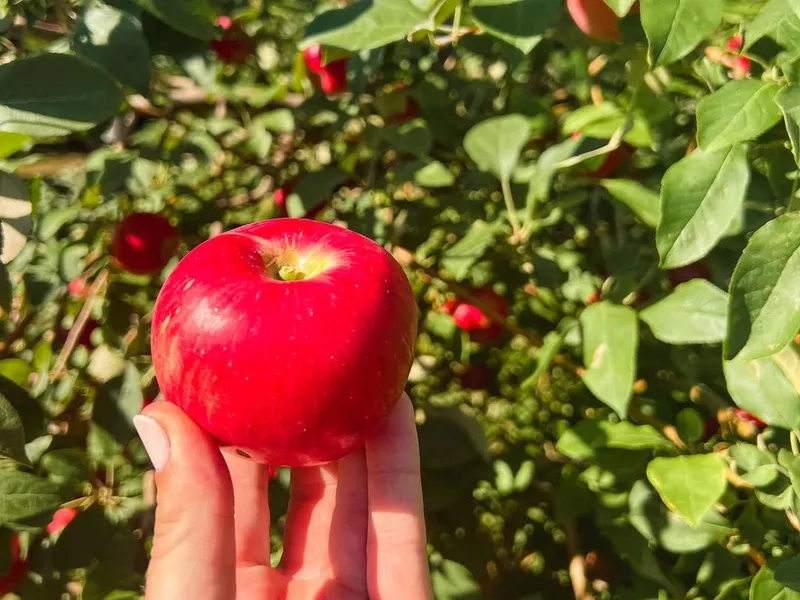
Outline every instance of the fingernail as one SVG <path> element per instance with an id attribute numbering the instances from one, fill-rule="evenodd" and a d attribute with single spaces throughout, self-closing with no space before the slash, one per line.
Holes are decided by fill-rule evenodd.
<path id="1" fill-rule="evenodd" d="M 160 471 L 165 467 L 169 460 L 170 456 L 170 443 L 167 434 L 157 421 L 149 417 L 142 415 L 136 415 L 133 419 L 133 424 L 156 471 Z"/>

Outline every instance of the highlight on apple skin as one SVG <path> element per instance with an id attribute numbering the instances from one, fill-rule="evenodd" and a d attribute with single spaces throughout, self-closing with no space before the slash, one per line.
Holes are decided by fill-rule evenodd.
<path id="1" fill-rule="evenodd" d="M 621 33 L 619 27 L 619 19 L 612 9 L 602 0 L 567 0 L 567 8 L 573 20 L 580 30 L 593 39 L 606 42 L 615 42 L 621 40 Z"/>
<path id="2" fill-rule="evenodd" d="M 238 228 L 209 239 L 189 253 L 170 274 L 155 304 L 151 345 L 155 371 L 162 393 L 223 445 L 265 464 L 294 467 L 320 464 L 341 458 L 361 446 L 394 406 L 402 392 L 412 364 L 417 330 L 417 306 L 409 283 L 400 265 L 381 247 L 364 236 L 340 227 L 306 219 L 271 219 Z"/>
<path id="3" fill-rule="evenodd" d="M 134 274 L 150 275 L 162 271 L 177 250 L 180 242 L 180 235 L 176 228 L 170 224 L 166 217 L 155 213 L 131 213 L 125 217 L 115 230 L 112 243 L 111 254 L 119 268 Z"/>

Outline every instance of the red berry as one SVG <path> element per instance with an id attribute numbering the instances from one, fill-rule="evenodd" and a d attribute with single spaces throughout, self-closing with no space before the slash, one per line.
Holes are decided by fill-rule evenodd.
<path id="1" fill-rule="evenodd" d="M 90 286 L 89 286 L 84 278 L 77 278 L 70 281 L 67 287 L 69 295 L 75 298 L 85 298 L 88 292 Z"/>
<path id="2" fill-rule="evenodd" d="M 491 323 L 490 319 L 477 307 L 473 305 L 464 303 L 458 306 L 453 313 L 453 320 L 457 327 L 465 331 L 470 332 L 487 328 Z"/>
<path id="3" fill-rule="evenodd" d="M 739 408 L 734 411 L 736 416 L 739 420 L 744 422 L 753 424 L 761 430 L 765 429 L 767 426 L 767 424 L 757 417 L 749 412 Z"/>
<path id="4" fill-rule="evenodd" d="M 18 534 L 13 534 L 10 541 L 11 551 L 11 565 L 8 571 L 5 575 L 0 575 L 0 597 L 13 592 L 28 572 L 28 566 L 27 561 L 21 559 L 21 549 Z"/>
<path id="5" fill-rule="evenodd" d="M 710 271 L 706 265 L 698 262 L 688 265 L 667 271 L 667 276 L 672 288 L 680 284 L 696 279 L 701 279 L 710 280 Z"/>
<path id="6" fill-rule="evenodd" d="M 313 73 L 318 73 L 323 70 L 322 59 L 322 49 L 321 45 L 317 44 L 316 45 L 310 46 L 303 51 L 304 56 L 308 70 Z"/>
<path id="7" fill-rule="evenodd" d="M 453 313 L 459 305 L 459 301 L 455 299 L 447 299 L 440 309 L 447 314 L 452 315 Z"/>
<path id="8" fill-rule="evenodd" d="M 452 314 L 453 320 L 457 327 L 469 333 L 472 340 L 481 343 L 489 343 L 502 336 L 504 329 L 502 324 L 495 322 L 490 318 L 478 307 L 467 303 L 460 303 L 455 308 Z M 473 295 L 490 306 L 498 313 L 504 317 L 508 314 L 508 305 L 505 298 L 497 294 L 490 288 L 481 288 L 473 291 Z"/>
<path id="9" fill-rule="evenodd" d="M 740 35 L 736 35 L 729 39 L 726 45 L 728 50 L 732 52 L 736 52 L 742 49 L 743 45 L 743 37 Z"/>
<path id="10" fill-rule="evenodd" d="M 629 159 L 631 155 L 631 150 L 627 145 L 622 145 L 605 155 L 604 159 L 600 167 L 589 173 L 589 176 L 600 179 L 605 179 L 614 175 L 623 163 Z"/>
<path id="11" fill-rule="evenodd" d="M 347 67 L 348 61 L 344 59 L 328 63 L 319 74 L 320 78 L 320 88 L 326 95 L 331 95 L 347 91 Z"/>
<path id="12" fill-rule="evenodd" d="M 588 297 L 586 300 L 586 304 L 588 305 L 593 304 L 599 301 L 601 297 L 601 294 L 599 290 L 594 290 Z"/>
<path id="13" fill-rule="evenodd" d="M 744 56 L 739 56 L 734 59 L 733 76 L 736 79 L 743 79 L 750 73 L 751 69 L 751 62 L 749 58 Z"/>
<path id="14" fill-rule="evenodd" d="M 163 215 L 151 213 L 133 213 L 125 217 L 115 230 L 112 245 L 111 254 L 120 268 L 135 274 L 153 274 L 162 270 L 176 252 L 180 242 L 180 237 L 178 232 Z"/>
<path id="15" fill-rule="evenodd" d="M 217 25 L 226 31 L 230 29 L 233 25 L 233 21 L 231 17 L 226 15 L 222 15 L 217 20 Z"/>
<path id="16" fill-rule="evenodd" d="M 273 201 L 275 206 L 279 213 L 284 214 L 286 213 L 286 200 L 292 192 L 292 185 L 286 185 L 274 191 L 273 197 Z"/>
<path id="17" fill-rule="evenodd" d="M 78 510 L 75 508 L 61 508 L 56 511 L 47 527 L 47 530 L 49 534 L 53 535 L 62 531 L 67 527 L 78 514 Z"/>
<path id="18" fill-rule="evenodd" d="M 248 60 L 255 50 L 254 44 L 243 30 L 228 16 L 222 16 L 217 19 L 217 24 L 223 29 L 224 33 L 221 40 L 214 40 L 210 42 L 210 46 L 221 61 L 228 64 L 242 64 Z"/>

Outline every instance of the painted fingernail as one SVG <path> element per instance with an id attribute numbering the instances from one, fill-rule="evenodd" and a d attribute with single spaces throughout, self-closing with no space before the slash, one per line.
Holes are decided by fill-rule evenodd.
<path id="1" fill-rule="evenodd" d="M 160 471 L 165 467 L 169 460 L 170 456 L 170 443 L 167 434 L 157 421 L 149 417 L 142 415 L 138 415 L 133 417 L 133 424 L 156 471 Z"/>

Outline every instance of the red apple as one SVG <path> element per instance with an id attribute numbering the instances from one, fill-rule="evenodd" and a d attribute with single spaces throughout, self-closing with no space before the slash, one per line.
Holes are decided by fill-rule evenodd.
<path id="1" fill-rule="evenodd" d="M 68 294 L 74 298 L 85 298 L 87 294 L 90 287 L 87 282 L 84 278 L 77 278 L 70 281 L 67 287 Z"/>
<path id="2" fill-rule="evenodd" d="M 727 49 L 732 52 L 737 52 L 742 49 L 743 45 L 743 37 L 740 35 L 736 35 L 729 39 L 726 45 Z"/>
<path id="3" fill-rule="evenodd" d="M 703 279 L 710 280 L 710 271 L 706 265 L 698 262 L 667 271 L 667 276 L 672 288 L 680 284 L 696 279 Z"/>
<path id="4" fill-rule="evenodd" d="M 503 325 L 494 321 L 479 308 L 474 305 L 466 303 L 459 303 L 452 311 L 453 320 L 457 327 L 469 333 L 472 340 L 481 343 L 489 343 L 501 337 L 504 330 Z M 494 292 L 491 288 L 486 287 L 472 291 L 473 295 L 487 304 L 504 317 L 508 314 L 508 305 L 506 299 Z"/>
<path id="5" fill-rule="evenodd" d="M 618 170 L 630 157 L 632 152 L 628 145 L 622 145 L 605 155 L 604 159 L 599 167 L 588 174 L 592 178 L 605 179 L 614 175 Z"/>
<path id="6" fill-rule="evenodd" d="M 223 446 L 234 448 L 260 462 L 293 467 L 320 464 L 337 459 L 360 447 L 396 403 L 404 387 L 413 360 L 417 323 L 416 303 L 404 271 L 386 251 L 367 238 L 338 226 L 305 219 L 271 219 L 238 228 L 211 238 L 189 253 L 169 276 L 156 301 L 152 325 L 152 357 L 159 386 L 167 401 L 175 403 Z"/>
<path id="7" fill-rule="evenodd" d="M 19 537 L 16 533 L 12 535 L 10 544 L 11 548 L 11 564 L 8 572 L 4 574 L 0 574 L 0 597 L 15 591 L 14 590 L 25 577 L 28 571 L 28 566 L 27 561 L 21 558 L 21 551 Z"/>
<path id="8" fill-rule="evenodd" d="M 347 90 L 347 73 L 348 59 L 343 59 L 335 60 L 322 65 L 322 50 L 320 45 L 314 45 L 307 48 L 303 52 L 310 75 L 312 80 L 318 88 L 326 94 L 330 95 L 340 93 Z"/>
<path id="9" fill-rule="evenodd" d="M 52 535 L 59 533 L 65 529 L 72 521 L 77 516 L 79 511 L 75 508 L 61 508 L 56 511 L 47 527 L 48 533 Z"/>
<path id="10" fill-rule="evenodd" d="M 742 79 L 746 78 L 749 74 L 751 70 L 751 61 L 748 57 L 744 56 L 737 56 L 733 62 L 733 79 Z"/>
<path id="11" fill-rule="evenodd" d="M 286 201 L 288 197 L 292 192 L 292 185 L 286 185 L 274 191 L 273 198 L 273 202 L 277 211 L 281 215 L 286 215 Z"/>
<path id="12" fill-rule="evenodd" d="M 619 19 L 612 9 L 602 0 L 567 0 L 567 8 L 576 25 L 588 36 L 599 41 L 612 42 L 621 40 L 621 33 L 619 29 Z"/>
<path id="13" fill-rule="evenodd" d="M 162 215 L 151 213 L 131 213 L 118 225 L 114 233 L 111 254 L 120 268 L 135 274 L 153 274 L 162 270 L 176 252 L 180 242 L 179 232 Z"/>
<path id="14" fill-rule="evenodd" d="M 228 16 L 220 16 L 217 21 L 218 26 L 223 29 L 224 33 L 222 39 L 210 41 L 210 46 L 221 61 L 228 64 L 241 64 L 247 61 L 253 54 L 255 50 L 254 44 L 244 31 Z"/>

